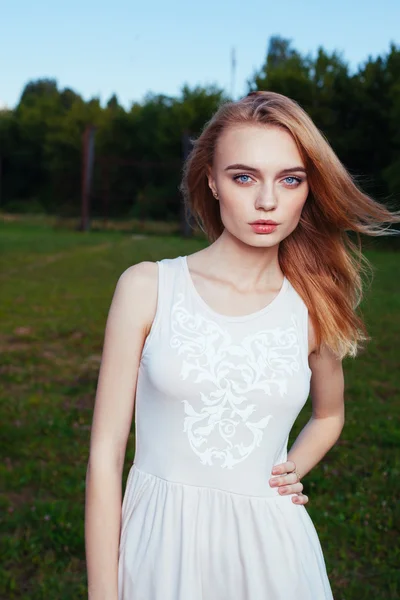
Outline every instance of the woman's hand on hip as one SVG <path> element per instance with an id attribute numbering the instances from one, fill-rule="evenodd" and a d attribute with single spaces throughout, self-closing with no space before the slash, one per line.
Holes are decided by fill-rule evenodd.
<path id="1" fill-rule="evenodd" d="M 296 466 L 294 462 L 289 460 L 289 461 L 274 466 L 272 472 L 273 477 L 269 481 L 271 487 L 277 487 L 279 494 L 284 495 L 293 494 L 292 501 L 297 504 L 306 504 L 308 501 L 308 496 L 302 493 L 303 485 L 300 480 L 300 476 L 296 470 Z"/>

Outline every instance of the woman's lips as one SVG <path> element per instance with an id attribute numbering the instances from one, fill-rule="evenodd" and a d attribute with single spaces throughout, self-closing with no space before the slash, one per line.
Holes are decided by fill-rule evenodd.
<path id="1" fill-rule="evenodd" d="M 251 223 L 250 225 L 255 233 L 264 234 L 272 233 L 277 228 L 277 224 L 273 225 L 272 224 L 260 223 Z"/>

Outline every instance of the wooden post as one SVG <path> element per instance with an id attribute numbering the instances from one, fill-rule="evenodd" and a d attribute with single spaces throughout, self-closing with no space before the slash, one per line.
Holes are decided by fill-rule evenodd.
<path id="1" fill-rule="evenodd" d="M 182 198 L 181 205 L 181 232 L 183 236 L 187 238 L 192 237 L 193 233 L 193 229 L 192 227 L 194 220 L 189 208 L 190 207 L 185 206 L 184 200 Z M 183 158 L 185 162 L 190 153 L 192 149 L 192 144 L 189 132 L 185 130 L 182 137 Z"/>
<path id="2" fill-rule="evenodd" d="M 110 192 L 110 162 L 104 158 L 99 161 L 101 172 L 102 191 L 101 189 L 103 208 L 103 224 L 105 227 L 109 218 Z"/>
<path id="3" fill-rule="evenodd" d="M 2 197 L 2 158 L 0 155 L 0 207 L 1 209 Z"/>
<path id="4" fill-rule="evenodd" d="M 91 125 L 87 125 L 83 134 L 83 149 L 82 172 L 82 206 L 80 230 L 83 231 L 88 231 L 90 228 L 90 205 L 91 185 L 94 160 L 94 139 L 95 127 Z"/>

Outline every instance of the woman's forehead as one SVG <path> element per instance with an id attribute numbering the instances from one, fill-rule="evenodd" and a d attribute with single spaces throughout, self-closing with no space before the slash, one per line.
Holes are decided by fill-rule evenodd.
<path id="1" fill-rule="evenodd" d="M 220 168 L 224 169 L 231 164 L 245 164 L 260 170 L 270 168 L 292 168 L 296 166 L 304 166 L 300 153 L 294 140 L 290 133 L 282 128 L 274 126 L 256 125 L 241 125 L 227 128 L 221 135 L 216 146 L 214 158 Z"/>

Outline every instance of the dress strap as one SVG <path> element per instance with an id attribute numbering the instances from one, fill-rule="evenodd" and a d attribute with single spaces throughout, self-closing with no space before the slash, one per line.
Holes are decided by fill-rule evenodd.
<path id="1" fill-rule="evenodd" d="M 165 269 L 165 265 L 162 260 L 158 260 L 156 263 L 158 267 L 157 282 L 157 293 L 156 310 L 150 330 L 148 335 L 145 341 L 142 352 L 142 358 L 149 348 L 152 343 L 153 339 L 158 331 L 162 318 L 163 306 L 165 302 L 165 282 L 166 276 Z"/>
<path id="2" fill-rule="evenodd" d="M 308 329 L 309 313 L 308 308 L 301 296 L 294 287 L 290 285 L 293 301 L 292 308 L 293 314 L 292 318 L 294 317 L 297 324 L 300 338 L 300 352 L 303 365 L 308 375 L 311 376 L 312 373 L 309 365 L 308 354 Z"/>

